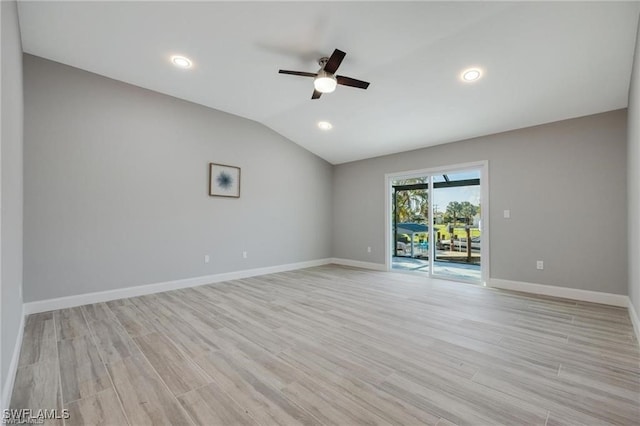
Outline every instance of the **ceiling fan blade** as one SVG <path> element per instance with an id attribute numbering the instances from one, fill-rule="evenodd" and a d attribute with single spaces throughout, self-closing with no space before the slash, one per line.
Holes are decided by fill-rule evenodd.
<path id="1" fill-rule="evenodd" d="M 324 66 L 324 70 L 329 73 L 334 74 L 337 70 L 340 65 L 346 54 L 345 52 L 335 49 L 328 61 Z"/>
<path id="2" fill-rule="evenodd" d="M 319 99 L 322 94 L 322 93 L 316 90 L 315 89 L 311 98 L 312 99 Z"/>
<path id="3" fill-rule="evenodd" d="M 317 75 L 317 73 L 304 72 L 296 71 L 283 70 L 279 70 L 279 73 L 282 74 L 286 74 L 299 76 L 310 77 L 316 77 Z"/>
<path id="4" fill-rule="evenodd" d="M 348 77 L 338 75 L 336 78 L 338 84 L 362 89 L 367 89 L 370 83 Z"/>

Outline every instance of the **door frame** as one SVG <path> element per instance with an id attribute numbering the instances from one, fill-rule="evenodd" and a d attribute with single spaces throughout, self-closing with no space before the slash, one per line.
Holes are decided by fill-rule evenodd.
<path id="1" fill-rule="evenodd" d="M 480 228 L 482 237 L 481 242 L 481 284 L 486 287 L 490 277 L 490 239 L 489 224 L 490 220 L 489 199 L 489 160 L 448 165 L 385 174 L 384 190 L 385 226 L 385 271 L 391 271 L 392 261 L 391 239 L 392 221 L 391 207 L 392 201 L 392 180 L 399 178 L 413 178 L 429 176 L 429 190 L 433 189 L 431 176 L 448 172 L 454 172 L 472 169 L 480 170 L 481 198 L 480 202 L 481 214 L 481 224 Z M 428 215 L 430 250 L 430 266 L 433 266 L 433 247 L 431 235 L 433 226 L 432 211 L 432 195 L 430 191 Z M 433 276 L 433 268 L 429 267 L 429 277 L 433 278 L 464 282 L 469 282 L 464 280 L 457 280 L 447 277 Z"/>

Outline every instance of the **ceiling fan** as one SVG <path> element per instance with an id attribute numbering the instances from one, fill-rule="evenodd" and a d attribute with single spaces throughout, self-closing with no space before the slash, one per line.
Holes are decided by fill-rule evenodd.
<path id="1" fill-rule="evenodd" d="M 318 99 L 324 93 L 328 93 L 333 92 L 338 84 L 363 89 L 367 89 L 370 83 L 348 77 L 337 75 L 335 73 L 346 55 L 343 51 L 336 49 L 329 58 L 323 57 L 319 59 L 320 70 L 316 73 L 305 72 L 284 70 L 279 70 L 279 73 L 308 77 L 314 77 L 314 91 L 311 99 Z"/>

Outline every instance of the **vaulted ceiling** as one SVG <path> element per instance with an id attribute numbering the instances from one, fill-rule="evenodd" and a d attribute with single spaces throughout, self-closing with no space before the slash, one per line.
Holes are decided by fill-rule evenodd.
<path id="1" fill-rule="evenodd" d="M 640 4 L 636 2 L 266 2 L 96 2 L 20 1 L 19 12 L 23 46 L 25 52 L 261 122 L 300 145 L 335 164 L 626 107 L 627 96 Z M 371 82 L 368 91 L 343 87 L 312 101 L 313 79 L 278 74 L 279 68 L 316 72 L 320 56 L 328 56 L 336 47 L 347 53 L 338 73 Z M 474 66 L 483 70 L 482 78 L 470 84 L 460 80 L 461 71 Z M 194 63 L 190 70 L 177 69 L 168 60 L 176 53 L 189 57 Z M 324 132 L 316 126 L 321 119 L 333 123 L 333 129 Z"/>

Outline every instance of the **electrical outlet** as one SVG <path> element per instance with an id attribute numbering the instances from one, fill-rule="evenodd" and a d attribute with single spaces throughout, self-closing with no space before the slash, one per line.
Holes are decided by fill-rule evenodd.
<path id="1" fill-rule="evenodd" d="M 248 256 L 248 255 L 247 251 L 243 251 L 243 257 L 245 260 Z"/>
<path id="2" fill-rule="evenodd" d="M 542 260 L 538 260 L 536 263 L 536 268 L 539 270 L 543 270 L 544 268 L 544 264 Z"/>
<path id="3" fill-rule="evenodd" d="M 504 218 L 509 219 L 510 217 L 510 210 L 504 210 L 503 214 L 504 216 Z"/>
<path id="4" fill-rule="evenodd" d="M 369 245 L 367 248 L 367 252 L 370 253 L 371 253 L 371 248 Z"/>
<path id="5" fill-rule="evenodd" d="M 210 257 L 208 254 L 204 256 L 204 263 L 209 263 L 210 261 Z"/>

